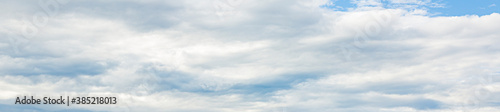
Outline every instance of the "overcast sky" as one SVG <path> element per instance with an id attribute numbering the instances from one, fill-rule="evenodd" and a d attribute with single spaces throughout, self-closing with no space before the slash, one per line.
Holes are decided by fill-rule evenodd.
<path id="1" fill-rule="evenodd" d="M 0 22 L 0 111 L 133 111 L 214 112 L 358 112 L 460 112 L 464 111 L 495 112 L 500 111 L 500 10 L 498 0 L 306 0 L 152 0 L 90 0 L 43 0 L 39 1 L 17 0 L 1 0 Z M 115 96 L 120 99 L 117 105 L 15 105 L 16 96 Z"/>

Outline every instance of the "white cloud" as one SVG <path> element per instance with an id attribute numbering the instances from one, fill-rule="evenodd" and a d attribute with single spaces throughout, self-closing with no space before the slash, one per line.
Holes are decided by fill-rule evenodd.
<path id="1" fill-rule="evenodd" d="M 386 9 L 381 1 L 371 0 L 356 0 L 352 2 L 358 5 L 357 9 L 343 12 L 324 9 L 318 6 L 329 2 L 324 0 L 312 1 L 288 1 L 284 0 L 266 1 L 244 1 L 224 0 L 199 2 L 190 0 L 181 2 L 146 1 L 142 2 L 128 1 L 109 2 L 105 1 L 73 1 L 61 7 L 59 15 L 51 17 L 47 25 L 42 27 L 35 37 L 27 39 L 18 34 L 23 30 L 23 19 L 2 16 L 0 35 L 10 37 L 0 39 L 0 89 L 0 104 L 10 105 L 13 98 L 18 95 L 35 93 L 39 95 L 45 94 L 54 95 L 64 94 L 109 95 L 120 97 L 124 104 L 109 108 L 105 106 L 75 106 L 70 108 L 98 111 L 308 111 L 445 111 L 474 109 L 484 111 L 498 111 L 497 105 L 488 100 L 497 101 L 499 97 L 488 95 L 477 97 L 476 93 L 485 94 L 495 94 L 500 90 L 496 89 L 500 77 L 492 76 L 500 63 L 496 58 L 500 56 L 498 43 L 500 34 L 496 29 L 500 28 L 500 13 L 482 16 L 429 17 L 426 10 L 413 7 Z M 31 18 L 36 6 L 13 2 L 21 8 L 9 7 L 7 12 L 18 10 L 32 10 L 20 14 Z M 405 1 L 391 0 L 393 4 L 430 5 L 431 1 Z M 63 106 L 51 109 L 68 109 Z M 469 101 L 482 104 L 477 106 Z M 36 107 L 44 109 L 49 107 Z"/>

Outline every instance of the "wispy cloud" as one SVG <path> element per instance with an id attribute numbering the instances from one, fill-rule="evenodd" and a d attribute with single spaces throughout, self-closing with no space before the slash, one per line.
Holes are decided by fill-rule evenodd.
<path id="1" fill-rule="evenodd" d="M 495 7 L 496 5 L 497 4 L 492 4 L 487 7 Z"/>

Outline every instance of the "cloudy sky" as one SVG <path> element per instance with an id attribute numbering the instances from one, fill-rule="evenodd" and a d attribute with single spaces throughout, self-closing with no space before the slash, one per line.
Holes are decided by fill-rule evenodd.
<path id="1" fill-rule="evenodd" d="M 18 0 L 1 0 L 0 23 L 0 111 L 134 111 L 209 112 L 364 112 L 460 112 L 465 111 L 500 112 L 500 9 L 498 0 L 271 0 L 143 0 L 139 1 L 125 0 L 67 0 L 42 0 L 38 1 Z M 16 96 L 114 96 L 119 98 L 117 105 L 14 105 Z"/>

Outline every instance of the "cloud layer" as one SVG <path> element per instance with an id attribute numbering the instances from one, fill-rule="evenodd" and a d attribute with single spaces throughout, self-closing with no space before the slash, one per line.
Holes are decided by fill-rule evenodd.
<path id="1" fill-rule="evenodd" d="M 201 1 L 188 0 L 180 1 L 76 1 L 43 1 L 39 3 L 23 1 L 4 1 L 0 25 L 5 26 L 0 29 L 0 83 L 0 111 L 64 111 L 70 109 L 74 111 L 279 111 L 295 112 L 312 111 L 380 111 L 384 112 L 419 111 L 499 111 L 500 75 L 499 66 L 500 44 L 500 13 L 481 16 L 473 15 L 449 17 L 432 17 L 424 7 L 439 7 L 437 3 L 429 0 L 400 1 L 352 0 L 356 7 L 344 11 L 323 6 L 334 5 L 336 1 L 316 0 L 281 0 L 261 1 L 223 0 Z M 55 95 L 116 96 L 120 98 L 120 105 L 90 106 L 47 106 L 13 105 L 15 96 L 27 95 Z"/>

